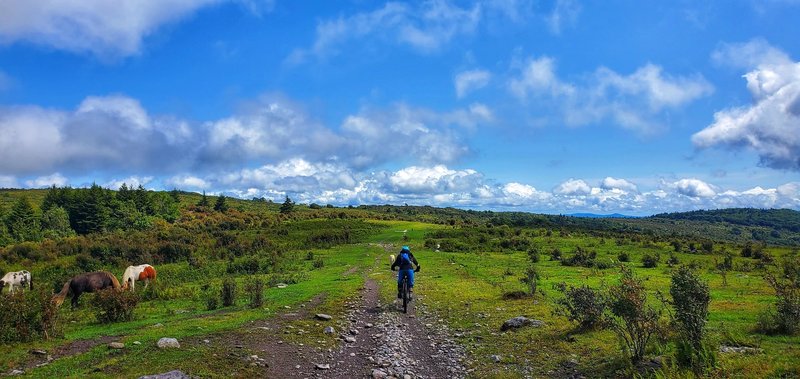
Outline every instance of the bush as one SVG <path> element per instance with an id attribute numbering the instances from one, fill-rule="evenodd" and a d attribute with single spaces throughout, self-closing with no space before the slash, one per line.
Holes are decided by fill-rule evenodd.
<path id="1" fill-rule="evenodd" d="M 219 300 L 217 294 L 212 290 L 208 290 L 205 292 L 206 302 L 206 309 L 209 310 L 214 310 L 218 308 L 219 306 Z"/>
<path id="2" fill-rule="evenodd" d="M 237 258 L 228 263 L 227 272 L 231 274 L 248 274 L 252 275 L 260 272 L 260 262 L 258 258 L 251 256 L 247 257 Z"/>
<path id="3" fill-rule="evenodd" d="M 660 258 L 659 254 L 647 253 L 645 253 L 642 257 L 642 263 L 643 267 L 648 268 L 653 268 L 657 267 L 659 260 L 660 262 Z"/>
<path id="4" fill-rule="evenodd" d="M 618 285 L 612 287 L 609 292 L 607 305 L 611 313 L 607 312 L 606 322 L 621 340 L 625 352 L 630 358 L 633 363 L 638 363 L 644 356 L 645 350 L 651 337 L 662 330 L 660 323 L 661 311 L 647 304 L 647 295 L 641 280 L 635 277 L 631 270 L 622 266 L 622 276 Z"/>
<path id="5" fill-rule="evenodd" d="M 140 300 L 139 295 L 132 291 L 124 291 L 111 288 L 103 290 L 97 292 L 93 298 L 91 303 L 95 310 L 95 314 L 98 322 L 103 323 L 107 323 L 123 321 L 129 321 L 133 319 L 133 312 Z"/>
<path id="6" fill-rule="evenodd" d="M 562 252 L 557 248 L 556 248 L 552 250 L 550 254 L 550 260 L 553 261 L 560 261 L 562 257 Z"/>
<path id="7" fill-rule="evenodd" d="M 540 260 L 540 253 L 538 249 L 539 248 L 534 247 L 528 250 L 528 257 L 530 262 L 533 263 L 538 263 Z"/>
<path id="8" fill-rule="evenodd" d="M 222 306 L 225 307 L 231 306 L 235 304 L 237 287 L 236 289 L 236 283 L 232 278 L 227 278 L 223 280 L 222 288 L 220 295 Z"/>
<path id="9" fill-rule="evenodd" d="M 579 247 L 578 246 L 575 250 L 573 255 L 561 261 L 561 264 L 565 266 L 570 266 L 593 267 L 595 264 L 596 252 L 592 251 L 588 251 Z"/>
<path id="10" fill-rule="evenodd" d="M 578 323 L 581 330 L 587 330 L 595 328 L 601 324 L 606 306 L 602 295 L 587 286 L 575 287 L 570 286 L 569 288 L 562 284 L 559 289 L 566 296 L 556 301 L 557 306 L 554 312 L 559 315 L 567 317 L 570 321 Z"/>
<path id="11" fill-rule="evenodd" d="M 668 260 L 667 261 L 667 265 L 671 267 L 672 267 L 679 264 L 680 263 L 678 257 L 673 253 L 674 254 L 670 254 L 670 256 Z"/>
<path id="12" fill-rule="evenodd" d="M 618 260 L 621 262 L 629 262 L 630 260 L 629 254 L 626 252 L 620 252 L 618 255 Z"/>
<path id="13" fill-rule="evenodd" d="M 249 300 L 249 308 L 257 308 L 263 306 L 263 292 L 264 284 L 263 280 L 259 278 L 255 278 L 247 282 L 245 286 L 245 292 L 247 293 Z"/>
<path id="14" fill-rule="evenodd" d="M 317 258 L 317 259 L 313 261 L 312 266 L 314 269 L 318 269 L 324 267 L 324 260 L 323 262 L 322 258 Z"/>
<path id="15" fill-rule="evenodd" d="M 537 288 L 539 276 L 538 272 L 536 269 L 536 267 L 531 265 L 526 269 L 524 277 L 519 280 L 528 286 L 529 294 L 534 297 Z"/>
<path id="16" fill-rule="evenodd" d="M 763 316 L 759 323 L 762 331 L 774 333 L 789 334 L 794 334 L 800 330 L 800 288 L 793 281 L 776 277 L 768 273 L 765 279 L 774 290 L 777 298 L 775 303 L 774 310 L 770 310 Z"/>
<path id="17" fill-rule="evenodd" d="M 715 360 L 713 356 L 713 349 L 705 348 L 702 343 L 704 336 L 705 328 L 708 316 L 708 308 L 710 301 L 710 294 L 708 284 L 700 279 L 696 272 L 685 266 L 682 266 L 672 274 L 670 291 L 673 301 L 674 316 L 680 339 L 678 345 L 679 349 L 678 360 L 685 366 L 689 366 L 700 372 L 712 366 Z"/>
<path id="18" fill-rule="evenodd" d="M 8 293 L 0 294 L 0 343 L 25 342 L 41 339 L 47 339 L 59 336 L 61 332 L 61 327 L 56 305 L 51 301 L 52 295 L 47 288 L 41 288 L 31 291 L 18 291 L 12 294 Z"/>

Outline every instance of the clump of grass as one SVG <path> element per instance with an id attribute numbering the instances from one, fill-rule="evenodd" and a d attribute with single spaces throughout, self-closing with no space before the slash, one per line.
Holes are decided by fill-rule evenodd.
<path id="1" fill-rule="evenodd" d="M 263 295 L 264 283 L 261 278 L 255 278 L 248 281 L 245 285 L 245 292 L 247 293 L 249 300 L 249 304 L 248 304 L 250 308 L 260 308 L 263 304 Z"/>
<path id="2" fill-rule="evenodd" d="M 223 282 L 220 295 L 222 306 L 226 307 L 235 305 L 236 295 L 237 289 L 236 282 L 231 278 L 226 278 Z"/>

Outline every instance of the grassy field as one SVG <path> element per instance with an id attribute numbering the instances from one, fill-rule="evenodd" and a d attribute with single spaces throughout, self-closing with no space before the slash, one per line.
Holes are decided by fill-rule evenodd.
<path id="1" fill-rule="evenodd" d="M 529 262 L 527 251 L 477 249 L 470 253 L 438 251 L 424 247 L 432 232 L 454 231 L 455 227 L 404 221 L 370 221 L 373 226 L 359 243 L 338 245 L 325 249 L 290 249 L 282 258 L 281 269 L 254 275 L 227 273 L 225 260 L 207 260 L 193 265 L 183 262 L 158 265 L 159 277 L 148 300 L 137 306 L 134 321 L 98 325 L 88 304 L 91 295 L 83 296 L 80 310 L 61 309 L 64 336 L 53 340 L 0 346 L 0 371 L 7 372 L 29 359 L 32 348 L 53 351 L 85 341 L 104 341 L 95 347 L 57 360 L 43 367 L 25 370 L 30 377 L 132 377 L 177 369 L 203 377 L 235 376 L 248 378 L 256 373 L 243 361 L 197 343 L 178 350 L 159 350 L 154 344 L 160 337 L 173 337 L 181 341 L 195 341 L 243 329 L 251 321 L 269 319 L 318 297 L 322 300 L 315 311 L 342 315 L 345 300 L 357 294 L 369 269 L 380 268 L 372 277 L 378 280 L 387 301 L 394 294 L 394 278 L 388 270 L 387 255 L 404 244 L 410 245 L 423 267 L 417 279 L 418 305 L 434 313 L 457 334 L 457 340 L 466 347 L 474 377 L 547 377 L 563 375 L 565 366 L 591 377 L 627 377 L 635 373 L 622 354 L 616 336 L 608 330 L 580 332 L 564 317 L 554 315 L 554 301 L 562 294 L 556 290 L 557 283 L 607 288 L 619 279 L 618 254 L 625 251 L 631 256 L 628 265 L 643 279 L 653 304 L 657 304 L 656 291 L 668 294 L 672 268 L 664 263 L 674 249 L 669 243 L 631 238 L 603 238 L 587 234 L 554 232 L 541 229 L 522 229 L 512 233 L 526 238 L 541 251 L 541 261 L 535 264 L 541 276 L 538 293 L 532 298 L 503 300 L 504 293 L 526 289 L 520 279 Z M 754 346 L 764 350 L 756 355 L 718 354 L 718 367 L 709 375 L 729 377 L 794 377 L 800 374 L 800 336 L 764 335 L 754 331 L 758 315 L 774 302 L 774 294 L 763 279 L 764 271 L 753 268 L 755 260 L 736 256 L 725 281 L 715 267 L 722 259 L 721 250 L 737 252 L 738 247 L 716 244 L 712 253 L 675 253 L 681 264 L 694 263 L 711 288 L 709 339 L 714 345 Z M 578 247 L 597 252 L 597 261 L 608 262 L 606 269 L 563 266 L 559 261 L 549 261 L 549 252 L 558 248 L 566 258 Z M 315 230 L 342 227 L 337 220 L 305 220 L 284 222 L 279 237 L 300 241 Z M 206 298 L 217 295 L 223 277 L 234 277 L 238 284 L 239 300 L 236 306 L 206 311 Z M 692 374 L 670 363 L 676 347 L 669 341 L 650 345 L 648 357 L 663 356 L 665 364 L 655 375 L 666 377 L 685 377 Z M 247 306 L 242 287 L 256 276 L 269 283 L 263 307 L 252 309 Z M 521 315 L 544 321 L 545 326 L 501 333 L 502 321 Z M 337 342 L 317 330 L 300 339 L 304 342 L 331 346 Z M 644 253 L 660 253 L 661 263 L 655 268 L 643 268 L 640 261 Z M 795 253 L 789 248 L 766 248 L 777 259 Z M 127 347 L 121 351 L 107 349 L 105 341 L 123 341 Z M 275 288 L 278 282 L 291 282 L 287 288 Z M 105 267 L 120 276 L 121 267 Z M 493 354 L 501 357 L 499 364 L 489 359 Z M 35 275 L 40 266 L 30 268 Z"/>

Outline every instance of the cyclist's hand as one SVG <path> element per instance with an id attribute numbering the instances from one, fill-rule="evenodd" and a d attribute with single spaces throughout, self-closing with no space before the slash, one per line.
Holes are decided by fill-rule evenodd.
<path id="1" fill-rule="evenodd" d="M 422 266 L 417 266 L 417 268 L 413 271 L 415 272 L 419 272 L 421 267 Z"/>
<path id="2" fill-rule="evenodd" d="M 392 270 L 390 271 L 395 271 L 395 267 L 393 266 L 389 268 Z"/>

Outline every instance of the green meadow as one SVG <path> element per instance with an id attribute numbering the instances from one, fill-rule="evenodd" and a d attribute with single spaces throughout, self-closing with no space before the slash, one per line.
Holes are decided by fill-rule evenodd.
<path id="1" fill-rule="evenodd" d="M 448 326 L 469 354 L 465 364 L 476 378 L 559 377 L 574 372 L 590 377 L 797 377 L 800 373 L 800 336 L 760 332 L 757 327 L 759 316 L 772 307 L 777 297 L 764 278 L 767 273 L 778 273 L 783 260 L 797 256 L 797 245 L 727 238 L 723 230 L 756 230 L 765 226 L 733 225 L 717 220 L 713 239 L 682 224 L 680 234 L 663 232 L 666 221 L 648 220 L 631 231 L 630 221 L 575 221 L 568 218 L 523 218 L 523 222 L 503 222 L 509 215 L 411 207 L 363 207 L 341 208 L 297 204 L 290 212 L 281 212 L 279 204 L 228 199 L 229 210 L 219 211 L 196 205 L 201 200 L 199 194 L 176 194 L 174 220 L 141 211 L 135 228 L 105 227 L 96 232 L 7 242 L 0 252 L 2 271 L 30 270 L 39 290 L 54 291 L 74 274 L 104 269 L 120 277 L 127 264 L 153 263 L 159 276 L 142 294 L 132 320 L 105 324 L 97 323 L 90 293 L 81 296 L 79 309 L 71 310 L 68 301 L 58 311 L 59 335 L 0 343 L 0 373 L 22 368 L 29 377 L 134 377 L 177 369 L 201 377 L 253 377 L 260 373 L 240 357 L 227 354 L 216 344 L 204 344 L 203 339 L 219 340 L 251 327 L 252 322 L 267 321 L 302 308 L 339 317 L 346 313 L 346 302 L 357 297 L 367 277 L 377 280 L 386 302 L 394 296 L 395 284 L 387 257 L 409 244 L 422 267 L 417 280 L 417 305 Z M 671 273 L 681 265 L 690 265 L 708 283 L 711 295 L 706 340 L 709 345 L 760 348 L 758 354 L 716 353 L 716 365 L 701 375 L 677 364 L 674 333 L 652 339 L 647 349 L 647 361 L 657 358 L 658 366 L 644 371 L 630 364 L 615 333 L 605 328 L 583 331 L 555 310 L 561 284 L 606 290 L 619 282 L 621 265 L 628 267 L 644 282 L 650 305 L 662 307 L 661 296 L 668 301 Z M 290 320 L 291 324 L 309 331 L 304 335 L 287 337 L 287 342 L 330 349 L 339 342 L 309 320 Z M 47 191 L 3 192 L 3 215 L 8 215 L 16 200 L 24 196 L 33 204 L 33 215 L 42 215 Z M 208 298 L 218 298 L 224 278 L 237 282 L 236 304 L 208 310 Z M 535 295 L 508 298 L 507 294 L 529 289 L 520 279 L 532 264 L 540 274 Z M 543 326 L 500 332 L 504 320 L 522 315 L 545 322 Z M 245 287 L 257 278 L 265 283 L 263 306 L 251 308 Z M 594 267 L 568 266 L 561 264 L 579 249 L 594 254 Z M 176 337 L 184 346 L 173 350 L 156 348 L 160 337 Z M 41 360 L 30 352 L 39 349 L 58 356 L 50 364 L 34 367 Z M 646 254 L 660 257 L 656 267 L 645 268 L 641 262 Z M 758 250 L 761 259 L 740 256 L 746 246 Z M 107 348 L 111 340 L 126 343 L 122 351 Z M 695 230 L 700 231 L 712 221 L 697 221 Z M 531 263 L 531 250 L 538 251 L 539 261 Z M 793 233 L 785 231 L 778 238 L 795 238 Z M 719 269 L 727 254 L 729 269 Z M 620 252 L 628 255 L 627 262 L 620 262 Z M 556 249 L 563 260 L 551 259 Z M 661 321 L 670 324 L 667 311 Z"/>

